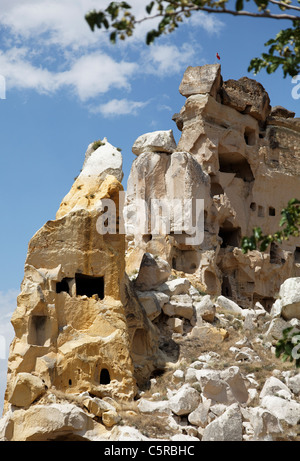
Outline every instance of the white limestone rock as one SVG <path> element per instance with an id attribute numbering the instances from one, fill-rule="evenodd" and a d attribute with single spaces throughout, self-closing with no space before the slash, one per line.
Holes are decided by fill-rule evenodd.
<path id="1" fill-rule="evenodd" d="M 86 177 L 90 177 L 95 176 L 100 177 L 104 180 L 107 175 L 113 175 L 121 182 L 123 178 L 122 163 L 122 156 L 121 152 L 104 138 L 101 145 L 94 150 L 92 142 L 88 147 L 85 158 L 81 173 L 79 174 L 78 178 L 83 179 Z"/>
<path id="2" fill-rule="evenodd" d="M 228 408 L 222 415 L 218 417 L 206 426 L 203 433 L 202 441 L 242 441 L 242 435 L 243 429 L 241 412 L 238 404 L 231 404 Z"/>
<path id="3" fill-rule="evenodd" d="M 194 67 L 190 66 L 187 68 L 185 72 L 179 88 L 180 93 L 184 96 L 188 97 L 195 94 L 209 94 L 214 97 L 216 97 L 222 81 L 221 72 L 220 74 L 221 68 L 220 64 L 214 64 L 208 65 Z"/>
<path id="4" fill-rule="evenodd" d="M 216 310 L 216 308 L 214 304 L 211 299 L 210 295 L 206 295 L 198 302 L 194 302 L 195 311 L 196 311 L 197 326 L 200 326 L 202 324 L 202 320 L 212 323 L 214 321 Z M 199 325 L 198 324 L 199 321 Z"/>
<path id="5" fill-rule="evenodd" d="M 288 278 L 281 286 L 279 293 L 280 299 L 281 311 L 281 315 L 286 321 L 290 320 L 294 318 L 300 319 L 300 277 Z"/>
<path id="6" fill-rule="evenodd" d="M 132 151 L 135 155 L 139 155 L 145 152 L 162 152 L 171 154 L 176 148 L 176 143 L 171 129 L 166 131 L 156 131 L 144 134 L 138 137 L 134 144 L 133 143 Z"/>
<path id="7" fill-rule="evenodd" d="M 266 396 L 270 396 L 277 395 L 279 391 L 284 391 L 285 394 L 287 398 L 292 398 L 292 394 L 290 390 L 287 385 L 286 385 L 279 379 L 274 376 L 271 376 L 266 380 L 262 389 L 260 393 L 260 399 L 262 399 Z"/>
<path id="8" fill-rule="evenodd" d="M 191 424 L 202 427 L 205 427 L 208 422 L 208 416 L 211 404 L 211 400 L 209 399 L 205 399 L 204 401 L 200 403 L 198 407 L 192 412 L 188 415 L 188 420 Z"/>
<path id="9" fill-rule="evenodd" d="M 218 297 L 216 302 L 217 306 L 218 306 L 226 311 L 227 311 L 233 314 L 234 315 L 242 315 L 243 309 L 234 302 L 235 301 L 230 300 L 224 296 L 222 295 Z"/>
<path id="10" fill-rule="evenodd" d="M 169 316 L 177 316 L 185 318 L 190 320 L 192 318 L 194 311 L 191 296 L 184 294 L 182 295 L 176 295 L 171 297 L 168 303 L 164 304 L 163 309 L 164 313 Z"/>
<path id="11" fill-rule="evenodd" d="M 190 281 L 186 278 L 177 278 L 175 279 L 166 281 L 166 282 L 157 288 L 157 290 L 162 292 L 171 297 L 171 296 L 183 294 L 189 294 L 189 290 L 191 286 L 191 285 Z"/>
<path id="12" fill-rule="evenodd" d="M 188 384 L 184 384 L 175 395 L 173 395 L 169 401 L 169 406 L 173 413 L 180 416 L 188 414 L 195 410 L 200 402 L 201 398 L 199 392 Z"/>
<path id="13" fill-rule="evenodd" d="M 300 373 L 299 373 L 294 376 L 290 377 L 287 378 L 286 381 L 288 387 L 294 394 L 295 395 L 299 395 L 300 393 Z"/>
<path id="14" fill-rule="evenodd" d="M 266 436 L 271 436 L 279 434 L 283 431 L 279 421 L 277 417 L 267 410 L 259 407 L 254 408 L 249 408 L 250 420 L 251 425 L 253 429 L 253 436 L 252 440 L 260 440 Z"/>
<path id="15" fill-rule="evenodd" d="M 171 273 L 171 269 L 169 264 L 164 260 L 158 256 L 154 257 L 151 253 L 144 253 L 139 270 L 138 276 L 135 281 L 135 288 L 139 291 L 148 291 L 156 288 L 163 283 L 167 281 Z"/>
<path id="16" fill-rule="evenodd" d="M 273 395 L 266 395 L 261 401 L 260 406 L 267 409 L 271 413 L 281 421 L 285 421 L 288 425 L 289 424 L 293 426 L 298 424 L 300 420 L 300 404 L 294 400 L 287 400 L 281 397 Z"/>

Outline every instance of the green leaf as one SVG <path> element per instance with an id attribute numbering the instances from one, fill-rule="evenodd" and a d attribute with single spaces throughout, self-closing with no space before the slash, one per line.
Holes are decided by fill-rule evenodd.
<path id="1" fill-rule="evenodd" d="M 243 10 L 243 0 L 236 0 L 236 7 L 235 5 L 236 11 L 240 11 Z"/>
<path id="2" fill-rule="evenodd" d="M 152 10 L 155 3 L 154 1 L 150 1 L 152 2 L 146 6 L 146 12 L 150 15 Z"/>

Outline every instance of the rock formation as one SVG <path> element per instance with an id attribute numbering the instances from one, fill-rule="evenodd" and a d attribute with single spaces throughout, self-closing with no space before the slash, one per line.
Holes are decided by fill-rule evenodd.
<path id="1" fill-rule="evenodd" d="M 295 114 L 283 108 L 271 107 L 268 94 L 258 82 L 245 77 L 237 81 L 223 82 L 218 64 L 193 68 L 187 68 L 180 86 L 180 93 L 187 98 L 184 106 L 173 118 L 182 133 L 176 149 L 170 148 L 169 135 L 165 137 L 164 147 L 159 147 L 155 150 L 150 136 L 143 135 L 143 149 L 139 148 L 139 156 L 133 163 L 127 187 L 128 229 L 129 251 L 126 259 L 129 272 L 144 251 L 160 255 L 177 271 L 196 276 L 204 291 L 211 294 L 227 296 L 243 307 L 250 307 L 258 301 L 269 310 L 281 285 L 286 278 L 300 275 L 300 250 L 296 239 L 291 239 L 279 246 L 273 243 L 265 254 L 255 251 L 244 255 L 240 248 L 242 235 L 251 235 L 254 227 L 262 227 L 264 234 L 273 233 L 277 230 L 281 211 L 290 199 L 299 195 L 300 185 L 300 157 L 299 153 L 300 127 L 299 119 L 293 118 Z M 187 245 L 187 235 L 175 235 L 176 221 L 171 217 L 171 226 L 164 236 L 149 233 L 135 235 L 136 224 L 130 226 L 131 210 L 135 197 L 142 198 L 148 203 L 153 197 L 167 200 L 204 198 L 204 239 L 200 245 Z"/>
<path id="2" fill-rule="evenodd" d="M 300 249 L 295 239 L 284 242 L 280 248 L 273 244 L 265 254 L 258 251 L 243 254 L 240 247 L 241 237 L 250 234 L 253 227 L 260 226 L 266 234 L 277 230 L 281 210 L 290 198 L 298 196 L 300 188 L 299 138 L 300 123 L 291 112 L 281 107 L 271 108 L 268 95 L 260 84 L 248 78 L 223 82 L 220 65 L 187 68 L 180 86 L 180 93 L 187 98 L 184 106 L 173 118 L 182 134 L 177 147 L 171 130 L 144 134 L 134 142 L 133 151 L 136 155 L 128 181 L 125 207 L 121 153 L 105 139 L 88 145 L 82 170 L 58 209 L 55 219 L 46 223 L 30 240 L 17 308 L 11 320 L 16 334 L 10 349 L 3 417 L 0 421 L 0 440 L 187 440 L 269 440 L 294 437 L 300 409 L 299 375 L 290 364 L 281 370 L 280 360 L 274 357 L 274 345 L 288 326 L 300 331 L 299 291 Z M 289 426 L 286 434 L 281 424 Z"/>

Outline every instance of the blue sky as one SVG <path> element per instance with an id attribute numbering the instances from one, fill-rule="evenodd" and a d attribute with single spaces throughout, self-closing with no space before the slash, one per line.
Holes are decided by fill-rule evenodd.
<path id="1" fill-rule="evenodd" d="M 178 88 L 186 67 L 216 62 L 216 51 L 221 55 L 222 74 L 225 81 L 230 78 L 237 79 L 246 75 L 259 81 L 269 93 L 272 106 L 281 105 L 295 112 L 300 117 L 299 102 L 291 97 L 293 85 L 290 78 L 283 79 L 281 69 L 271 76 L 262 72 L 255 77 L 246 72 L 250 59 L 259 55 L 264 49 L 263 44 L 290 23 L 281 21 L 243 18 L 198 13 L 188 20 L 173 34 L 159 38 L 154 45 L 147 47 L 144 42 L 145 32 L 151 24 L 143 23 L 132 38 L 115 46 L 109 45 L 107 33 L 98 30 L 92 33 L 84 19 L 84 14 L 91 9 L 104 7 L 109 2 L 102 0 L 1 0 L 0 35 L 0 73 L 6 80 L 6 99 L 0 99 L 1 134 L 0 139 L 1 172 L 0 197 L 2 219 L 0 231 L 1 258 L 0 281 L 0 336 L 10 337 L 12 333 L 8 318 L 14 309 L 22 278 L 28 243 L 32 236 L 48 219 L 53 219 L 62 199 L 69 190 L 83 163 L 85 150 L 90 142 L 106 137 L 110 143 L 123 150 L 124 189 L 134 157 L 131 151 L 132 144 L 138 136 L 149 131 L 173 129 L 177 142 L 180 135 L 171 116 L 180 110 L 185 100 L 179 93 Z M 141 18 L 148 0 L 132 0 L 131 4 Z M 0 353 L 0 373 L 3 359 Z"/>

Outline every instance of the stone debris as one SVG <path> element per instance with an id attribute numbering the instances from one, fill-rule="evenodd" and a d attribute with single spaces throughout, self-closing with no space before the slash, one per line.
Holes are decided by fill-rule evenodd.
<path id="1" fill-rule="evenodd" d="M 223 82 L 220 64 L 187 68 L 180 86 L 180 92 L 186 99 L 184 106 L 173 118 L 182 133 L 177 146 L 171 130 L 146 133 L 135 141 L 132 150 L 137 156 L 130 171 L 124 210 L 126 235 L 117 231 L 122 224 L 120 204 L 123 187 L 122 154 L 105 139 L 88 145 L 82 170 L 60 205 L 54 220 L 48 222 L 30 239 L 17 308 L 12 317 L 15 336 L 10 349 L 3 416 L 0 420 L 0 441 L 88 440 L 131 441 L 159 440 L 184 441 L 242 441 L 299 440 L 300 404 L 300 373 L 290 364 L 283 365 L 275 356 L 275 346 L 285 328 L 292 327 L 300 334 L 300 251 L 293 241 L 285 241 L 280 247 L 274 244 L 264 253 L 253 251 L 243 255 L 240 247 L 241 237 L 250 234 L 254 226 L 261 225 L 266 233 L 274 233 L 281 208 L 299 191 L 300 123 L 293 113 L 281 107 L 271 107 L 268 95 L 260 83 L 247 78 Z M 169 221 L 159 233 L 150 226 L 160 213 L 150 202 L 158 198 L 169 213 Z M 139 225 L 143 210 L 136 208 L 136 198 L 142 200 L 150 218 L 142 230 Z M 203 200 L 203 210 L 196 216 L 185 203 L 198 199 Z M 204 220 L 200 237 L 195 244 L 192 222 L 200 224 L 200 215 Z M 184 232 L 178 233 L 178 226 L 183 224 L 180 212 L 184 211 Z"/>

